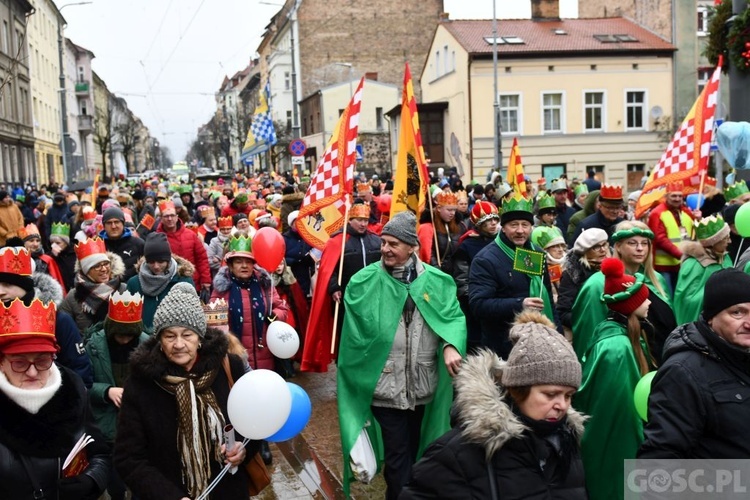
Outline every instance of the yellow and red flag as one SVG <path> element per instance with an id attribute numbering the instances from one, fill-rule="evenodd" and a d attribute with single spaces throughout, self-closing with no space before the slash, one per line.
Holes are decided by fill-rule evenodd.
<path id="1" fill-rule="evenodd" d="M 394 187 L 390 211 L 390 217 L 401 211 L 408 210 L 418 216 L 424 210 L 429 177 L 419 124 L 417 105 L 413 90 L 413 84 L 408 62 L 405 67 L 400 126 L 397 161 L 395 172 Z"/>
<path id="2" fill-rule="evenodd" d="M 351 195 L 353 187 L 354 167 L 356 160 L 356 148 L 361 100 L 364 78 L 362 78 L 348 105 L 342 114 L 331 138 L 313 176 L 312 176 L 295 224 L 298 231 L 303 239 L 312 246 L 322 250 L 328 240 L 333 233 L 343 228 L 344 223 L 346 195 Z"/>
<path id="3" fill-rule="evenodd" d="M 714 125 L 714 116 L 719 95 L 719 86 L 722 62 L 720 60 L 709 82 L 704 88 L 659 161 L 650 174 L 635 207 L 635 217 L 640 218 L 650 207 L 659 202 L 666 193 L 666 188 L 669 183 L 681 181 L 686 193 L 696 192 L 701 184 L 701 178 L 707 171 Z"/>
<path id="4" fill-rule="evenodd" d="M 527 190 L 520 151 L 518 144 L 517 138 L 514 138 L 511 150 L 508 167 L 507 176 L 507 183 L 513 188 L 514 192 L 526 196 L 527 194 Z"/>

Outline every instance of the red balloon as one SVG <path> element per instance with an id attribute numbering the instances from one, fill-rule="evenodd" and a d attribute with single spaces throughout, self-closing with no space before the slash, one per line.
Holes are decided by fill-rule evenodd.
<path id="1" fill-rule="evenodd" d="M 268 271 L 269 273 L 273 273 L 279 265 L 283 259 L 285 254 L 285 242 L 279 231 L 271 227 L 263 227 L 256 232 L 252 242 L 252 250 L 257 264 Z"/>

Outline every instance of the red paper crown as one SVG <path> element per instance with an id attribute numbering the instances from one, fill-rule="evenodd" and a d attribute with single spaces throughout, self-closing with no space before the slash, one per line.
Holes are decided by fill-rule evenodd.
<path id="1" fill-rule="evenodd" d="M 357 192 L 358 194 L 362 194 L 367 193 L 371 191 L 371 186 L 367 183 L 359 183 L 358 181 L 357 186 Z"/>
<path id="2" fill-rule="evenodd" d="M 160 213 L 163 213 L 168 210 L 176 210 L 174 203 L 170 200 L 166 200 L 168 201 L 163 201 L 159 203 L 159 207 Z"/>
<path id="3" fill-rule="evenodd" d="M 349 215 L 350 219 L 357 218 L 369 219 L 370 215 L 370 208 L 369 204 L 363 203 L 354 203 L 350 209 L 350 213 Z"/>
<path id="4" fill-rule="evenodd" d="M 707 176 L 705 179 L 705 185 L 716 187 L 717 185 L 717 180 L 715 177 Z"/>
<path id="5" fill-rule="evenodd" d="M 76 244 L 75 248 L 75 252 L 79 261 L 83 261 L 87 257 L 97 254 L 102 254 L 106 253 L 105 241 L 98 237 L 88 238 L 88 239 L 81 243 Z"/>
<path id="6" fill-rule="evenodd" d="M 189 222 L 185 224 L 184 228 L 193 232 L 197 235 L 198 234 L 199 226 L 197 223 L 191 222 Z"/>
<path id="7" fill-rule="evenodd" d="M 442 206 L 458 206 L 458 198 L 456 194 L 451 192 L 440 191 L 435 197 L 437 205 Z"/>
<path id="8" fill-rule="evenodd" d="M 0 344 L 4 352 L 12 351 L 17 353 L 22 352 L 55 352 L 57 348 L 55 335 L 56 309 L 54 302 L 50 301 L 46 305 L 36 297 L 28 307 L 19 299 L 13 300 L 10 305 L 0 304 Z M 16 344 L 16 348 L 12 349 L 12 344 Z"/>
<path id="9" fill-rule="evenodd" d="M 622 186 L 603 184 L 600 191 L 599 197 L 604 200 L 622 201 L 623 197 Z"/>
<path id="10" fill-rule="evenodd" d="M 40 237 L 40 232 L 38 228 L 35 223 L 31 223 L 19 229 L 19 237 L 24 240 L 29 237 L 32 236 Z"/>
<path id="11" fill-rule="evenodd" d="M 84 207 L 83 210 L 83 220 L 86 221 L 94 220 L 97 216 L 98 215 L 96 211 L 93 207 Z"/>
<path id="12" fill-rule="evenodd" d="M 140 294 L 136 293 L 132 295 L 127 291 L 124 293 L 114 292 L 109 299 L 108 317 L 113 321 L 120 323 L 133 323 L 142 321 L 143 300 Z"/>
<path id="13" fill-rule="evenodd" d="M 669 193 L 677 192 L 682 193 L 684 188 L 684 185 L 682 181 L 674 181 L 668 183 L 667 186 L 666 192 Z"/>
<path id="14" fill-rule="evenodd" d="M 29 252 L 24 247 L 5 247 L 0 249 L 0 272 L 15 274 L 23 276 L 31 276 L 32 274 L 31 258 Z"/>
<path id="15" fill-rule="evenodd" d="M 226 216 L 228 217 L 219 217 L 217 223 L 218 221 L 218 227 L 221 228 L 232 228 L 233 226 L 233 221 L 231 216 Z"/>

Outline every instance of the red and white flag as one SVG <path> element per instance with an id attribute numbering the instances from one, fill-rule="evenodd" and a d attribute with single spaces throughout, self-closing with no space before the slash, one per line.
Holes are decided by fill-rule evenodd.
<path id="1" fill-rule="evenodd" d="M 687 193 L 696 191 L 700 185 L 702 176 L 707 171 L 714 126 L 714 117 L 719 95 L 719 87 L 721 71 L 721 60 L 714 73 L 680 126 L 656 167 L 652 170 L 639 198 L 635 210 L 635 217 L 639 218 L 665 195 L 667 183 L 682 181 Z"/>

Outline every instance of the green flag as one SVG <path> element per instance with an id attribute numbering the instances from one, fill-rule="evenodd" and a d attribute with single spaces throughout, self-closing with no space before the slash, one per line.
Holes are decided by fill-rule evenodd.
<path id="1" fill-rule="evenodd" d="M 545 255 L 544 253 L 519 247 L 516 247 L 513 265 L 513 269 L 520 272 L 537 276 L 541 276 L 543 273 L 543 264 Z"/>

